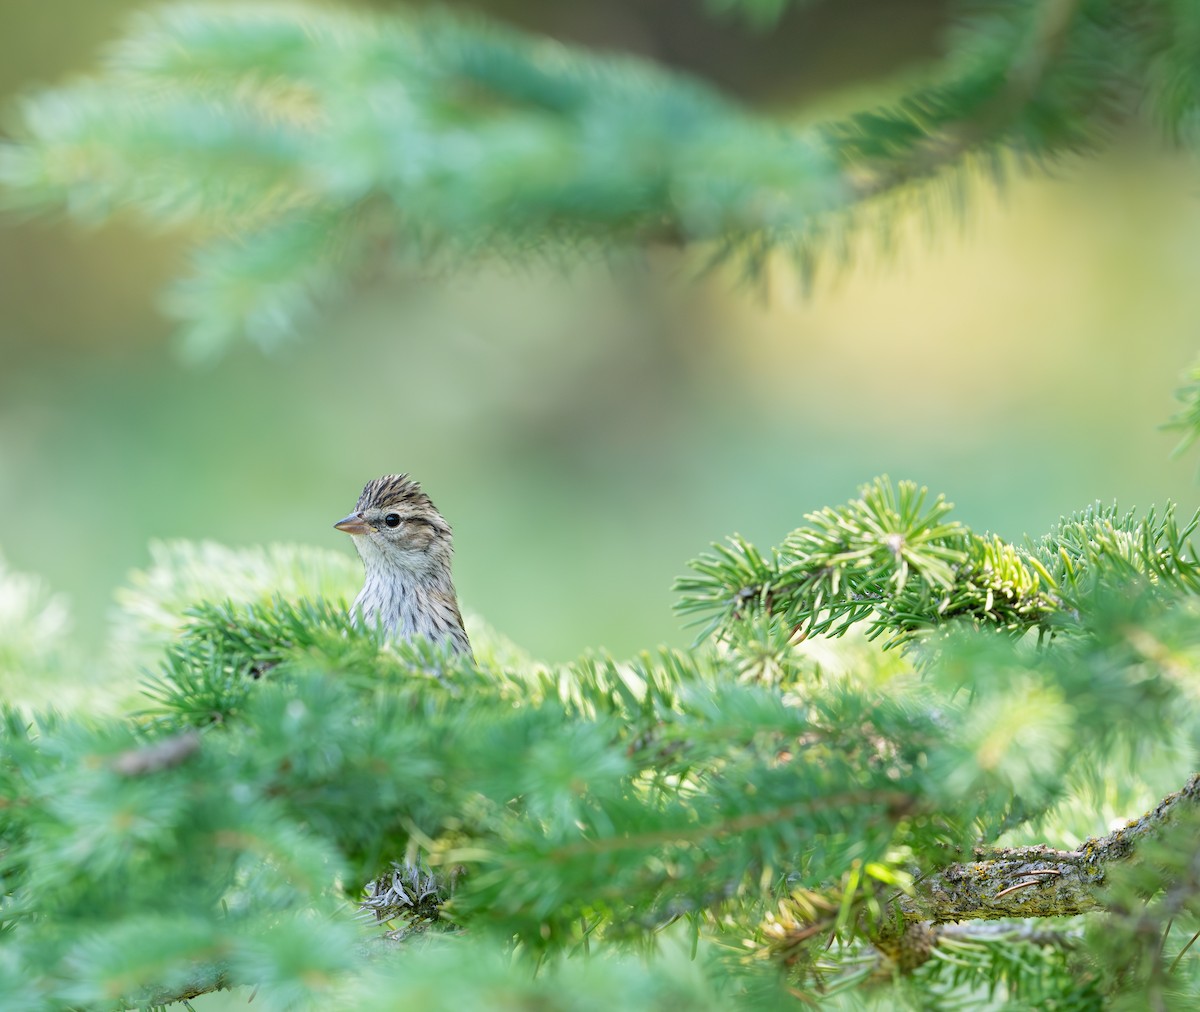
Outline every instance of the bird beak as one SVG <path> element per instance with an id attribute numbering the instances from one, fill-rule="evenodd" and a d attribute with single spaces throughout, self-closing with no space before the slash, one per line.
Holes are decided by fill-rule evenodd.
<path id="1" fill-rule="evenodd" d="M 333 525 L 337 529 L 352 535 L 359 535 L 372 533 L 374 529 L 371 525 L 366 522 L 359 513 L 352 513 Z"/>

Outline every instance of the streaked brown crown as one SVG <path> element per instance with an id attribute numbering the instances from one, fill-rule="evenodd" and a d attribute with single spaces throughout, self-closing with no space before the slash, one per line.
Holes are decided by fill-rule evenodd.
<path id="1" fill-rule="evenodd" d="M 356 505 L 356 512 L 371 508 L 383 508 L 399 506 L 408 506 L 417 509 L 435 509 L 431 500 L 416 481 L 410 479 L 406 473 L 396 475 L 385 475 L 369 482 L 365 485 Z"/>

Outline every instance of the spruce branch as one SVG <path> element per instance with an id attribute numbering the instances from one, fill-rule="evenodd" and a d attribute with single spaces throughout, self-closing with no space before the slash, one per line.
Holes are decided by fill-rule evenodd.
<path id="1" fill-rule="evenodd" d="M 1087 122 L 1104 110 L 1105 89 L 1098 79 L 1104 72 L 1088 49 L 1098 41 L 1104 15 L 1094 3 L 1087 11 L 1082 0 L 1027 0 L 969 25 L 961 34 L 955 58 L 963 67 L 958 78 L 908 97 L 893 110 L 869 113 L 830 128 L 837 149 L 858 156 L 856 189 L 861 199 L 868 199 L 933 176 L 964 161 L 970 155 L 1008 145 L 1015 156 L 1041 158 L 1080 145 L 1099 122 Z M 1048 94 L 1064 85 L 1053 76 L 1079 75 L 1086 68 L 1092 91 L 1080 80 L 1070 81 L 1077 101 L 1076 119 L 1054 109 Z M 1040 133 L 1025 132 L 1033 103 L 1040 99 Z M 1086 40 L 1072 37 L 1072 30 L 1092 29 Z M 1061 117 L 1058 136 L 1051 129 L 1055 112 Z M 1066 49 L 1073 41 L 1080 51 L 1068 54 Z M 879 135 L 886 137 L 886 147 L 879 144 Z M 996 44 L 1003 37 L 1009 45 Z"/>
<path id="2" fill-rule="evenodd" d="M 773 616 L 800 636 L 841 635 L 862 622 L 869 638 L 885 636 L 887 645 L 907 644 L 939 627 L 962 621 L 1018 635 L 1034 629 L 1042 634 L 1069 631 L 1080 600 L 1108 579 L 1140 580 L 1155 588 L 1176 587 L 1190 594 L 1200 589 L 1200 561 L 1190 539 L 1200 521 L 1200 510 L 1181 527 L 1170 502 L 1161 514 L 1152 509 L 1144 516 L 1099 505 L 1064 519 L 1037 544 L 1025 548 L 974 532 L 948 517 L 951 507 L 941 495 L 926 509 L 927 489 L 883 477 L 861 487 L 859 499 L 806 515 L 807 525 L 794 531 L 769 557 L 738 536 L 691 564 L 695 574 L 677 580 L 678 611 L 702 626 L 700 640 L 714 634 L 724 637 L 754 614 Z"/>
<path id="3" fill-rule="evenodd" d="M 692 827 L 673 827 L 636 835 L 610 837 L 597 840 L 581 840 L 551 849 L 545 854 L 549 861 L 562 861 L 586 854 L 596 854 L 628 849 L 637 850 L 663 845 L 686 843 L 745 833 L 832 809 L 859 808 L 877 808 L 885 818 L 894 819 L 908 813 L 913 803 L 911 797 L 899 790 L 849 793 L 799 802 L 776 808 L 735 815 L 708 825 Z"/>
<path id="4" fill-rule="evenodd" d="M 1158 939 L 1181 912 L 1200 909 L 1200 875 L 1194 833 L 1200 821 L 1200 777 L 1199 773 L 1148 812 L 1105 836 L 1090 839 L 1073 851 L 1056 850 L 1045 845 L 976 849 L 973 861 L 956 863 L 919 874 L 900 874 L 900 888 L 885 902 L 864 875 L 855 874 L 837 890 L 795 890 L 763 921 L 761 955 L 787 967 L 790 979 L 820 995 L 864 981 L 863 951 L 855 943 L 868 942 L 877 959 L 867 965 L 874 980 L 921 974 L 928 985 L 948 962 L 960 983 L 982 974 L 995 981 L 1037 971 L 1019 957 L 1011 964 L 1013 947 L 1041 951 L 1034 963 L 1046 961 L 1070 980 L 1060 954 L 1077 951 L 1087 941 L 1083 932 L 1045 927 L 1045 919 L 1107 912 L 1107 930 L 1127 948 L 1115 958 L 1123 965 L 1143 959 L 1147 947 L 1134 941 L 1136 936 L 1153 940 L 1155 989 L 1165 988 L 1178 960 L 1167 969 Z M 1076 982 L 1097 1001 L 1095 975 Z M 885 880 L 894 874 L 882 868 L 873 874 Z M 1009 920 L 1015 922 L 982 926 L 975 922 Z M 828 948 L 837 940 L 843 947 L 836 956 Z M 1145 901 L 1159 893 L 1153 907 Z"/>
<path id="5" fill-rule="evenodd" d="M 155 224 L 185 224 L 202 236 L 191 276 L 172 291 L 166 303 L 185 323 L 185 347 L 195 356 L 215 354 L 239 333 L 269 348 L 361 279 L 398 265 L 445 269 L 491 256 L 519 259 L 664 243 L 697 248 L 714 263 L 731 260 L 757 278 L 773 252 L 786 254 L 806 279 L 839 250 L 848 258 L 855 231 L 886 232 L 893 217 L 950 189 L 956 204 L 977 168 L 1001 178 L 1014 165 L 1039 164 L 1094 147 L 1149 94 L 1172 137 L 1196 119 L 1197 89 L 1188 88 L 1200 31 L 1187 4 L 1156 4 L 1148 11 L 1119 0 L 1020 0 L 974 17 L 966 6 L 945 62 L 927 83 L 887 107 L 801 130 L 757 115 L 702 83 L 633 59 L 594 55 L 494 25 L 440 15 L 372 16 L 304 7 L 170 5 L 136 19 L 92 82 L 30 96 L 21 106 L 14 138 L 0 150 L 0 179 L 8 205 L 39 210 L 67 207 L 96 219 L 131 206 Z M 783 8 L 782 0 L 739 1 L 735 6 L 771 21 Z"/>
<path id="6" fill-rule="evenodd" d="M 189 729 L 180 733 L 151 744 L 128 750 L 114 758 L 112 762 L 113 770 L 125 777 L 145 776 L 180 764 L 191 758 L 200 749 L 200 736 L 193 730 Z"/>
<path id="7" fill-rule="evenodd" d="M 151 565 L 131 574 L 128 584 L 117 591 L 118 613 L 114 624 L 113 637 L 117 662 L 134 668 L 156 662 L 194 618 L 187 611 L 204 602 L 227 601 L 239 604 L 265 604 L 275 599 L 352 599 L 359 576 L 355 562 L 342 553 L 282 544 L 237 550 L 211 542 L 151 541 L 149 548 Z"/>
<path id="8" fill-rule="evenodd" d="M 393 644 L 347 617 L 344 605 L 306 599 L 295 576 L 314 560 L 297 551 L 271 577 L 234 553 L 175 546 L 175 560 L 218 559 L 250 577 L 238 601 L 223 600 L 218 580 L 196 579 L 198 598 L 188 602 L 172 565 L 138 593 L 138 615 L 160 615 L 176 629 L 151 689 L 153 710 L 132 721 L 6 716 L 0 728 L 0 926 L 17 946 L 0 953 L 0 1005 L 10 996 L 7 958 L 58 1007 L 181 995 L 221 983 L 261 985 L 278 1004 L 330 1004 L 352 982 L 382 988 L 388 972 L 366 955 L 357 884 L 374 881 L 366 904 L 399 922 L 388 943 L 406 946 L 457 945 L 459 961 L 489 945 L 508 960 L 487 982 L 521 978 L 527 954 L 551 963 L 567 952 L 657 948 L 686 926 L 697 946 L 733 944 L 742 955 L 695 1006 L 737 1007 L 777 985 L 780 962 L 806 997 L 903 978 L 938 996 L 1003 987 L 1044 1002 L 1160 981 L 1187 990 L 1194 960 L 1178 956 L 1200 913 L 1194 826 L 1197 778 L 1137 821 L 1068 852 L 1043 847 L 977 848 L 1018 826 L 1050 839 L 1078 779 L 1137 773 L 1121 749 L 1172 733 L 1189 742 L 1199 726 L 1193 675 L 1200 655 L 1192 529 L 1169 510 L 1135 514 L 1097 506 L 1062 521 L 1048 537 L 1023 547 L 976 534 L 955 520 L 945 499 L 881 479 L 848 504 L 817 512 L 770 555 L 746 545 L 702 562 L 693 592 L 722 635 L 692 650 L 663 650 L 620 662 L 600 654 L 554 668 L 485 647 L 481 665 L 463 665 L 424 641 Z M 1017 916 L 1045 920 L 1073 913 L 1104 921 L 1113 942 L 1083 934 L 1077 948 L 1010 926 L 974 940 L 940 926 L 949 917 L 990 925 Z M 911 649 L 796 630 L 795 618 L 834 633 L 857 608 L 857 624 Z M 1077 967 L 1113 946 L 1112 981 Z M 1184 932 L 1177 945 L 1162 943 L 1170 919 Z M 1148 788 L 1136 778 L 1124 797 Z"/>
<path id="9" fill-rule="evenodd" d="M 69 664 L 64 645 L 71 625 L 69 605 L 62 595 L 52 594 L 42 579 L 11 569 L 0 554 L 0 677 L 11 696 L 16 695 L 18 687 L 25 680 L 31 683 L 58 680 Z"/>
<path id="10" fill-rule="evenodd" d="M 212 967 L 205 972 L 198 972 L 192 980 L 176 987 L 157 987 L 131 997 L 131 1002 L 125 1008 L 138 1009 L 154 1009 L 160 1007 L 186 1003 L 191 999 L 222 991 L 229 990 L 237 984 L 230 976 L 227 968 Z"/>

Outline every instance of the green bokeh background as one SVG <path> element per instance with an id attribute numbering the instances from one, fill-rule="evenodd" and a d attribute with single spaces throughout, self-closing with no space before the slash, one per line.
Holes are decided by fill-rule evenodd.
<path id="1" fill-rule="evenodd" d="M 407 469 L 421 480 L 456 528 L 458 586 L 465 605 L 538 655 L 556 661 L 599 646 L 620 654 L 690 638 L 671 611 L 673 578 L 710 542 L 736 530 L 762 544 L 778 543 L 809 509 L 844 500 L 877 472 L 915 479 L 949 495 L 966 523 L 1011 537 L 1044 532 L 1060 515 L 1099 499 L 1143 507 L 1175 497 L 1190 511 L 1196 501 L 1195 459 L 1168 457 L 1176 437 L 1157 428 L 1172 414 L 1172 391 L 1198 347 L 1200 214 L 1191 167 L 1144 136 L 1123 136 L 1103 159 L 1061 166 L 1054 178 L 1018 179 L 1001 195 L 981 183 L 961 227 L 949 207 L 934 214 L 932 230 L 915 219 L 890 259 L 864 245 L 854 266 L 805 296 L 782 264 L 763 286 L 745 288 L 730 274 L 695 282 L 690 265 L 663 251 L 610 268 L 584 264 L 565 272 L 496 265 L 467 275 L 381 279 L 273 357 L 243 346 L 208 369 L 181 365 L 154 299 L 166 281 L 186 269 L 186 236 L 156 234 L 129 220 L 91 229 L 67 222 L 4 220 L 0 232 L 0 546 L 12 566 L 38 573 L 70 597 L 80 643 L 100 647 L 114 587 L 147 559 L 150 538 L 209 538 L 236 545 L 289 540 L 352 551 L 331 524 L 350 508 L 363 482 L 382 472 Z M 701 74 L 784 117 L 873 102 L 938 54 L 941 5 L 911 2 L 827 4 L 795 13 L 770 37 L 705 18 L 698 0 L 666 3 L 502 3 L 477 7 L 571 41 L 640 52 Z M 0 91 L 5 99 L 85 70 L 134 5 L 116 0 L 6 4 L 0 16 Z"/>

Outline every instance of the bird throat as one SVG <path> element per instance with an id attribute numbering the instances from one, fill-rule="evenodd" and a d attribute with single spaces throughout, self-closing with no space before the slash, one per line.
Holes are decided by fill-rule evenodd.
<path id="1" fill-rule="evenodd" d="M 446 642 L 457 652 L 470 655 L 471 651 L 457 604 L 456 593 L 447 565 L 444 571 L 411 569 L 387 564 L 377 559 L 366 565 L 364 585 L 352 608 L 369 624 L 379 623 L 393 638 L 402 639 L 424 636 L 435 642 Z"/>

